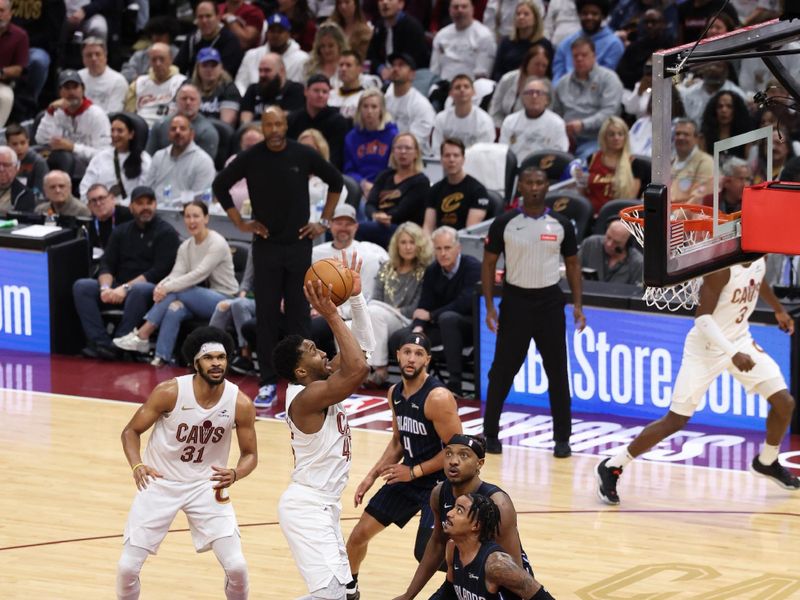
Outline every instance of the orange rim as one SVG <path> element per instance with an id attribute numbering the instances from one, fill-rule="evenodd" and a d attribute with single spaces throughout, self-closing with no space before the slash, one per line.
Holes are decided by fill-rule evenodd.
<path id="1" fill-rule="evenodd" d="M 669 223 L 683 223 L 685 231 L 712 231 L 713 227 L 713 207 L 691 204 L 680 203 L 671 205 L 673 210 L 677 210 L 681 209 L 704 218 L 676 218 Z M 622 220 L 644 227 L 644 218 L 638 215 L 644 212 L 644 205 L 642 204 L 621 209 L 619 215 Z M 735 219 L 740 213 L 730 214 L 719 212 L 718 217 L 718 223 L 726 223 Z"/>

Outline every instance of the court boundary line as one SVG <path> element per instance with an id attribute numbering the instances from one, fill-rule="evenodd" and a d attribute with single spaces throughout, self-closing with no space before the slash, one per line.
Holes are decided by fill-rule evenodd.
<path id="1" fill-rule="evenodd" d="M 517 511 L 517 516 L 561 515 L 565 514 L 578 515 L 619 514 L 646 514 L 707 515 L 732 515 L 789 517 L 800 518 L 800 513 L 781 511 L 763 511 L 692 509 L 622 509 L 618 510 L 597 508 L 593 509 L 535 510 Z M 55 540 L 12 546 L 0 547 L 0 552 L 66 544 L 116 539 L 124 537 L 124 533 L 59 540 Z M 274 526 L 279 525 L 279 521 L 267 521 L 254 523 L 238 524 L 239 528 Z M 190 528 L 169 529 L 167 533 L 183 533 L 190 532 Z M 360 516 L 340 517 L 340 521 L 354 521 L 359 520 Z M 420 518 L 416 514 L 415 519 Z"/>
<path id="2" fill-rule="evenodd" d="M 19 392 L 27 394 L 43 394 L 70 399 L 112 404 L 142 404 L 137 401 L 129 400 L 104 399 L 87 396 L 29 390 L 23 390 L 0 387 L 0 392 Z M 648 460 L 642 459 L 646 464 L 650 464 L 692 469 L 699 469 L 729 473 L 733 472 L 742 473 L 749 473 L 749 469 L 731 469 L 700 465 L 690 465 L 674 462 Z M 511 445 L 510 448 L 549 454 L 553 450 L 545 448 L 537 448 L 521 445 Z M 256 416 L 256 421 L 282 423 L 283 420 L 273 416 Z M 385 430 L 355 427 L 355 430 L 386 435 L 393 432 Z M 573 456 L 578 456 L 603 459 L 604 454 L 573 452 Z M 736 430 L 730 435 L 737 435 Z"/>

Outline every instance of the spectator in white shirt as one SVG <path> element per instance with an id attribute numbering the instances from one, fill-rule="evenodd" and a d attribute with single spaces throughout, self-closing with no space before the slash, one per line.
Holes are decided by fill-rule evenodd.
<path id="1" fill-rule="evenodd" d="M 385 97 L 387 109 L 394 119 L 399 132 L 410 132 L 416 139 L 424 155 L 431 155 L 429 142 L 436 113 L 428 99 L 413 86 L 415 76 L 416 64 L 412 56 L 404 53 L 394 53 L 387 58 L 391 67 L 389 78 L 391 82 L 385 93 Z"/>
<path id="2" fill-rule="evenodd" d="M 452 81 L 449 94 L 454 105 L 437 114 L 434 120 L 431 145 L 433 151 L 438 155 L 442 141 L 446 138 L 453 138 L 460 139 L 467 148 L 479 142 L 494 143 L 496 136 L 495 128 L 491 117 L 482 109 L 473 105 L 472 100 L 475 94 L 472 78 L 467 75 L 462 74 L 454 77 Z"/>
<path id="3" fill-rule="evenodd" d="M 475 78 L 488 77 L 492 72 L 496 51 L 496 42 L 493 33 L 484 25 L 474 19 L 474 8 L 471 0 L 450 0 L 449 12 L 452 23 L 439 31 L 434 38 L 430 66 L 431 71 L 443 79 L 450 81 L 458 74 L 465 73 Z"/>
<path id="4" fill-rule="evenodd" d="M 154 189 L 158 200 L 165 207 L 173 208 L 193 199 L 194 195 L 210 190 L 214 178 L 216 174 L 213 161 L 194 141 L 195 133 L 188 118 L 182 115 L 174 115 L 170 121 L 169 134 L 170 145 L 156 152 L 152 159 L 146 185 Z"/>
<path id="5" fill-rule="evenodd" d="M 45 112 L 36 133 L 36 143 L 49 146 L 51 152 L 48 158 L 49 168 L 65 171 L 74 177 L 82 177 L 89 162 L 100 150 L 110 145 L 110 124 L 106 112 L 86 98 L 84 84 L 77 71 L 69 69 L 61 72 L 58 79 L 60 98 L 52 103 Z"/>
<path id="6" fill-rule="evenodd" d="M 488 0 L 483 15 L 483 22 L 495 35 L 498 40 L 506 36 L 510 36 L 514 29 L 515 13 L 520 3 L 512 0 Z M 544 6 L 541 0 L 530 0 L 535 5 L 539 15 L 544 15 L 546 11 Z"/>
<path id="7" fill-rule="evenodd" d="M 237 72 L 235 79 L 235 83 L 241 94 L 245 94 L 249 86 L 259 81 L 259 64 L 263 56 L 270 52 L 280 55 L 286 70 L 286 80 L 304 84 L 306 80 L 305 69 L 309 56 L 291 36 L 291 26 L 288 18 L 278 12 L 267 19 L 268 28 L 267 33 L 267 44 L 247 51 Z"/>
<path id="8" fill-rule="evenodd" d="M 107 50 L 105 42 L 101 38 L 91 37 L 84 41 L 82 49 L 82 57 L 84 68 L 78 72 L 85 85 L 86 96 L 108 113 L 112 113 L 122 111 L 129 83 L 120 73 L 107 66 Z"/>
<path id="9" fill-rule="evenodd" d="M 506 117 L 501 128 L 499 140 L 501 144 L 508 144 L 520 161 L 533 152 L 544 150 L 568 151 L 569 143 L 564 119 L 548 109 L 551 98 L 551 84 L 545 79 L 535 78 L 526 84 L 522 94 L 523 109 Z"/>
<path id="10" fill-rule="evenodd" d="M 134 124 L 130 117 L 122 112 L 113 116 L 111 122 L 111 147 L 103 150 L 93 157 L 80 184 L 80 197 L 86 203 L 88 190 L 95 184 L 102 184 L 115 199 L 116 203 L 127 206 L 130 202 L 130 195 L 134 188 L 143 185 L 150 167 L 151 157 L 144 149 L 144 140 L 137 139 Z"/>
<path id="11" fill-rule="evenodd" d="M 172 63 L 173 58 L 170 47 L 163 43 L 153 43 L 148 52 L 150 63 L 150 68 L 147 74 L 138 77 L 130 84 L 125 101 L 125 111 L 130 112 L 135 112 L 145 120 L 151 127 L 161 119 L 175 112 L 175 97 L 179 89 L 186 79 Z"/>

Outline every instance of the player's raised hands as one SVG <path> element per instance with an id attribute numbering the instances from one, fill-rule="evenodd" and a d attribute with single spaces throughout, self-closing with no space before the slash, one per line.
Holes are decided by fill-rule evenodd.
<path id="1" fill-rule="evenodd" d="M 210 479 L 219 483 L 213 486 L 213 489 L 217 490 L 229 487 L 237 480 L 236 470 L 232 469 L 219 467 L 212 465 L 211 468 L 215 473 Z"/>
<path id="2" fill-rule="evenodd" d="M 337 313 L 337 308 L 331 298 L 331 286 L 326 286 L 319 280 L 307 281 L 304 286 L 304 293 L 312 309 L 316 310 L 318 314 L 323 317 L 330 316 Z"/>
<path id="3" fill-rule="evenodd" d="M 133 477 L 137 486 L 140 491 L 146 489 L 150 480 L 154 480 L 157 478 L 162 478 L 163 475 L 155 469 L 140 462 L 133 470 Z"/>
<path id="4" fill-rule="evenodd" d="M 351 271 L 353 282 L 351 297 L 359 294 L 362 290 L 362 283 L 360 273 L 364 261 L 358 255 L 356 251 L 353 251 L 348 261 L 348 259 L 346 250 L 342 250 L 340 262 L 343 266 Z"/>

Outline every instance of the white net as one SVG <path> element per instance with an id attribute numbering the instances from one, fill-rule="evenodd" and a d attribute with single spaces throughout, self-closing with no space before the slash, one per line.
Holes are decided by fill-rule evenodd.
<path id="1" fill-rule="evenodd" d="M 681 309 L 692 310 L 699 302 L 699 292 L 702 282 L 702 278 L 695 278 L 677 284 L 661 287 L 646 286 L 642 299 L 649 305 L 661 310 L 677 311 Z M 670 249 L 672 256 L 679 254 L 710 236 L 707 231 L 690 231 L 685 229 L 684 224 L 685 220 L 697 217 L 693 215 L 681 209 L 673 213 L 670 229 Z M 644 248 L 644 229 L 643 225 L 644 213 L 643 205 L 628 210 L 622 219 L 623 223 L 640 245 Z"/>

